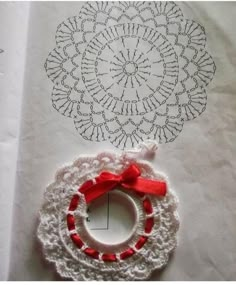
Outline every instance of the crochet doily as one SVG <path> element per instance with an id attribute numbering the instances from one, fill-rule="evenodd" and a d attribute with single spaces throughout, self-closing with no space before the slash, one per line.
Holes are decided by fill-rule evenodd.
<path id="1" fill-rule="evenodd" d="M 78 280 L 140 280 L 147 279 L 153 270 L 162 268 L 168 261 L 169 256 L 176 246 L 176 233 L 179 226 L 178 217 L 176 212 L 177 200 L 168 184 L 167 178 L 162 174 L 154 170 L 149 163 L 127 152 L 120 155 L 105 152 L 94 156 L 82 156 L 72 164 L 59 170 L 56 175 L 55 180 L 45 191 L 43 204 L 40 213 L 40 221 L 37 234 L 43 246 L 43 251 L 47 260 L 54 263 L 57 271 L 62 277 Z M 121 188 L 111 191 L 111 193 L 125 197 L 134 208 L 136 217 L 133 229 L 127 239 L 117 244 L 106 244 L 96 240 L 86 226 L 87 206 L 83 194 L 79 193 L 78 189 L 84 182 L 97 176 L 104 170 L 119 174 L 132 163 L 138 165 L 144 178 L 163 180 L 167 182 L 167 194 L 163 197 L 151 195 L 140 196 L 132 191 L 128 192 Z M 91 252 L 95 254 L 95 258 L 91 257 Z M 81 239 L 76 238 L 78 233 Z"/>
<path id="2" fill-rule="evenodd" d="M 206 37 L 204 27 L 194 21 L 184 19 L 181 9 L 175 3 L 167 1 L 161 2 L 137 1 L 115 2 L 111 1 L 107 2 L 86 2 L 77 16 L 71 17 L 59 25 L 56 34 L 56 47 L 49 55 L 45 63 L 45 68 L 48 76 L 54 83 L 52 94 L 52 105 L 61 114 L 72 119 L 78 132 L 84 139 L 94 141 L 110 141 L 113 145 L 122 149 L 133 147 L 141 141 L 152 139 L 160 143 L 172 142 L 182 130 L 185 121 L 191 120 L 197 117 L 205 110 L 207 101 L 206 88 L 213 77 L 216 69 L 213 59 L 205 49 L 206 43 Z"/>

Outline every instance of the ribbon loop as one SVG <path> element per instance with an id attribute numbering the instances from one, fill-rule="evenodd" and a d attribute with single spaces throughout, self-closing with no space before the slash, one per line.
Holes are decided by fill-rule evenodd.
<path id="1" fill-rule="evenodd" d="M 122 182 L 127 182 L 132 181 L 136 179 L 141 175 L 141 171 L 140 170 L 135 164 L 132 164 L 121 174 L 122 178 Z"/>
<path id="2" fill-rule="evenodd" d="M 116 175 L 109 172 L 101 172 L 99 176 L 95 178 L 96 182 L 99 183 L 105 181 L 112 181 L 110 180 L 120 182 L 122 181 L 122 175 Z"/>
<path id="3" fill-rule="evenodd" d="M 95 178 L 96 183 L 95 184 L 90 180 L 85 182 L 78 190 L 85 195 L 85 199 L 87 203 L 89 203 L 104 194 L 110 191 L 116 187 L 121 186 L 125 189 L 140 192 L 145 194 L 149 194 L 161 196 L 165 196 L 167 189 L 166 191 L 167 186 L 165 181 L 152 180 L 140 177 L 141 173 L 139 168 L 136 164 L 132 164 L 119 175 L 108 172 L 102 172 L 99 176 Z"/>

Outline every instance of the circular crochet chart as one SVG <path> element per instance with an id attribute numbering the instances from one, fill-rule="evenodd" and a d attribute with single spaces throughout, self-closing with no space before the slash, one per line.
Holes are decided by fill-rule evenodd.
<path id="1" fill-rule="evenodd" d="M 173 91 L 178 79 L 178 66 L 177 57 L 171 45 L 165 37 L 153 29 L 148 27 L 136 24 L 120 24 L 108 28 L 97 34 L 90 42 L 83 55 L 82 62 L 82 76 L 85 86 L 95 102 L 99 104 L 106 109 L 118 115 L 132 115 L 139 114 L 143 115 L 158 108 L 163 103 L 166 101 Z M 111 57 L 111 61 L 107 64 L 104 64 L 101 58 Z M 94 51 L 97 42 L 100 42 L 100 47 Z M 155 65 L 158 65 L 157 75 Z M 91 72 L 86 71 L 91 67 Z M 165 93 L 161 92 L 165 89 Z"/>
<path id="2" fill-rule="evenodd" d="M 177 198 L 169 187 L 169 183 L 165 175 L 155 171 L 147 161 L 136 159 L 126 153 L 120 155 L 105 152 L 94 156 L 82 156 L 72 164 L 59 170 L 56 175 L 54 182 L 48 186 L 45 192 L 43 204 L 40 213 L 40 221 L 37 232 L 38 237 L 42 244 L 45 258 L 54 264 L 57 271 L 62 277 L 74 280 L 141 280 L 148 279 L 154 270 L 163 268 L 168 262 L 169 256 L 176 246 L 176 234 L 179 227 L 179 222 L 176 210 L 177 206 Z M 88 207 L 101 195 L 101 189 L 112 186 L 109 193 L 117 203 L 128 210 L 131 220 L 128 234 L 122 235 L 117 239 L 106 237 L 105 241 L 96 237 L 88 225 Z M 152 188 L 156 190 L 155 195 L 150 192 Z M 125 223 L 120 214 L 121 223 Z"/>
<path id="3" fill-rule="evenodd" d="M 45 68 L 48 76 L 52 81 L 54 85 L 52 92 L 52 105 L 60 114 L 73 120 L 76 129 L 85 140 L 100 142 L 109 141 L 115 146 L 122 149 L 128 149 L 147 139 L 155 140 L 159 143 L 173 142 L 183 129 L 184 122 L 198 117 L 206 109 L 207 99 L 206 89 L 213 77 L 216 69 L 215 63 L 206 49 L 206 36 L 204 27 L 192 20 L 185 19 L 179 6 L 173 2 L 126 1 L 128 2 L 99 1 L 85 3 L 77 15 L 69 18 L 59 25 L 56 34 L 56 46 L 46 59 Z"/>

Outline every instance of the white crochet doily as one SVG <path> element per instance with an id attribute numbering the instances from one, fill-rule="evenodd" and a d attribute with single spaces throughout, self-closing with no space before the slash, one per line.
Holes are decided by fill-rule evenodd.
<path id="1" fill-rule="evenodd" d="M 153 270 L 161 268 L 167 264 L 170 253 L 176 248 L 176 235 L 179 225 L 178 217 L 176 212 L 177 200 L 175 196 L 168 186 L 167 178 L 162 174 L 153 170 L 149 163 L 143 160 L 138 160 L 127 153 L 120 155 L 105 152 L 94 156 L 82 156 L 72 164 L 59 170 L 56 174 L 55 181 L 47 187 L 44 196 L 44 201 L 40 213 L 40 222 L 38 228 L 37 235 L 43 246 L 44 255 L 48 261 L 55 263 L 57 272 L 63 277 L 75 280 L 140 280 L 147 279 Z M 132 231 L 128 239 L 118 244 L 105 244 L 98 241 L 91 235 L 86 226 L 87 206 L 83 194 L 78 192 L 79 186 L 86 181 L 98 176 L 103 170 L 118 174 L 127 168 L 133 162 L 140 168 L 142 177 L 151 179 L 163 180 L 167 182 L 167 194 L 163 197 L 148 195 L 141 197 L 132 191 L 127 191 L 120 189 L 112 190 L 117 194 L 124 196 L 133 204 L 136 214 L 136 220 Z M 68 211 L 69 206 L 74 195 L 78 195 L 79 201 L 78 207 L 73 211 Z M 72 240 L 71 236 L 78 233 L 84 244 L 79 248 Z M 84 253 L 85 248 L 94 248 L 98 254 L 96 259 Z M 75 227 L 76 228 L 68 230 L 68 216 L 73 214 Z M 103 261 L 102 256 L 107 253 L 112 254 L 114 261 Z M 152 213 L 149 213 L 145 210 L 144 203 L 152 204 Z M 145 230 L 147 220 L 151 221 L 152 225 L 149 234 Z M 124 253 L 128 251 L 133 253 L 124 259 Z M 142 242 L 139 237 L 143 237 Z"/>

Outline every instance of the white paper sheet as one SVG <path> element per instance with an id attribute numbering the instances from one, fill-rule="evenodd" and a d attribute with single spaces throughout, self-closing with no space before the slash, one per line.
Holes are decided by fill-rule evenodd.
<path id="1" fill-rule="evenodd" d="M 0 170 L 0 245 L 0 254 L 1 258 L 0 267 L 0 280 L 6 279 L 8 274 L 8 266 L 10 259 L 10 243 L 13 207 L 13 201 L 15 185 L 16 168 L 21 112 L 22 93 L 24 81 L 24 74 L 25 54 L 27 43 L 28 17 L 29 9 L 29 3 L 17 3 L 8 2 L 4 3 L 0 3 L 0 122 L 0 155 L 1 159 Z"/>
<path id="2" fill-rule="evenodd" d="M 236 166 L 236 99 L 235 95 L 236 47 L 235 27 L 236 3 L 185 2 L 179 3 L 186 18 L 195 20 L 206 28 L 208 48 L 216 63 L 217 71 L 207 90 L 208 96 L 207 109 L 201 116 L 194 120 L 186 123 L 182 132 L 174 142 L 161 145 L 156 158 L 153 162 L 156 168 L 166 173 L 179 197 L 179 212 L 181 223 L 178 235 L 179 245 L 164 271 L 153 273 L 152 280 L 234 280 L 236 260 L 236 228 L 235 224 L 236 214 L 235 170 Z M 83 3 L 45 2 L 39 3 L 33 2 L 31 6 L 26 52 L 26 56 L 20 138 L 16 185 L 14 190 L 12 184 L 5 185 L 13 192 L 1 192 L 11 201 L 14 193 L 14 197 L 10 250 L 10 255 L 5 251 L 5 260 L 10 259 L 8 277 L 6 271 L 8 267 L 1 267 L 1 279 L 18 280 L 49 280 L 60 279 L 55 274 L 53 268 L 44 263 L 36 238 L 37 214 L 41 204 L 45 186 L 53 180 L 56 169 L 73 160 L 79 155 L 85 153 L 95 153 L 105 149 L 116 149 L 108 142 L 99 143 L 86 141 L 79 136 L 70 120 L 63 117 L 52 108 L 50 100 L 52 85 L 44 70 L 44 63 L 49 51 L 55 47 L 54 37 L 58 24 L 68 17 L 73 16 L 81 9 Z M 0 222 L 5 234 L 9 236 L 9 220 Z M 4 171 L 7 164 L 2 164 Z M 1 11 L 4 3 L 0 3 Z M 14 129 L 18 127 L 14 122 Z"/>

